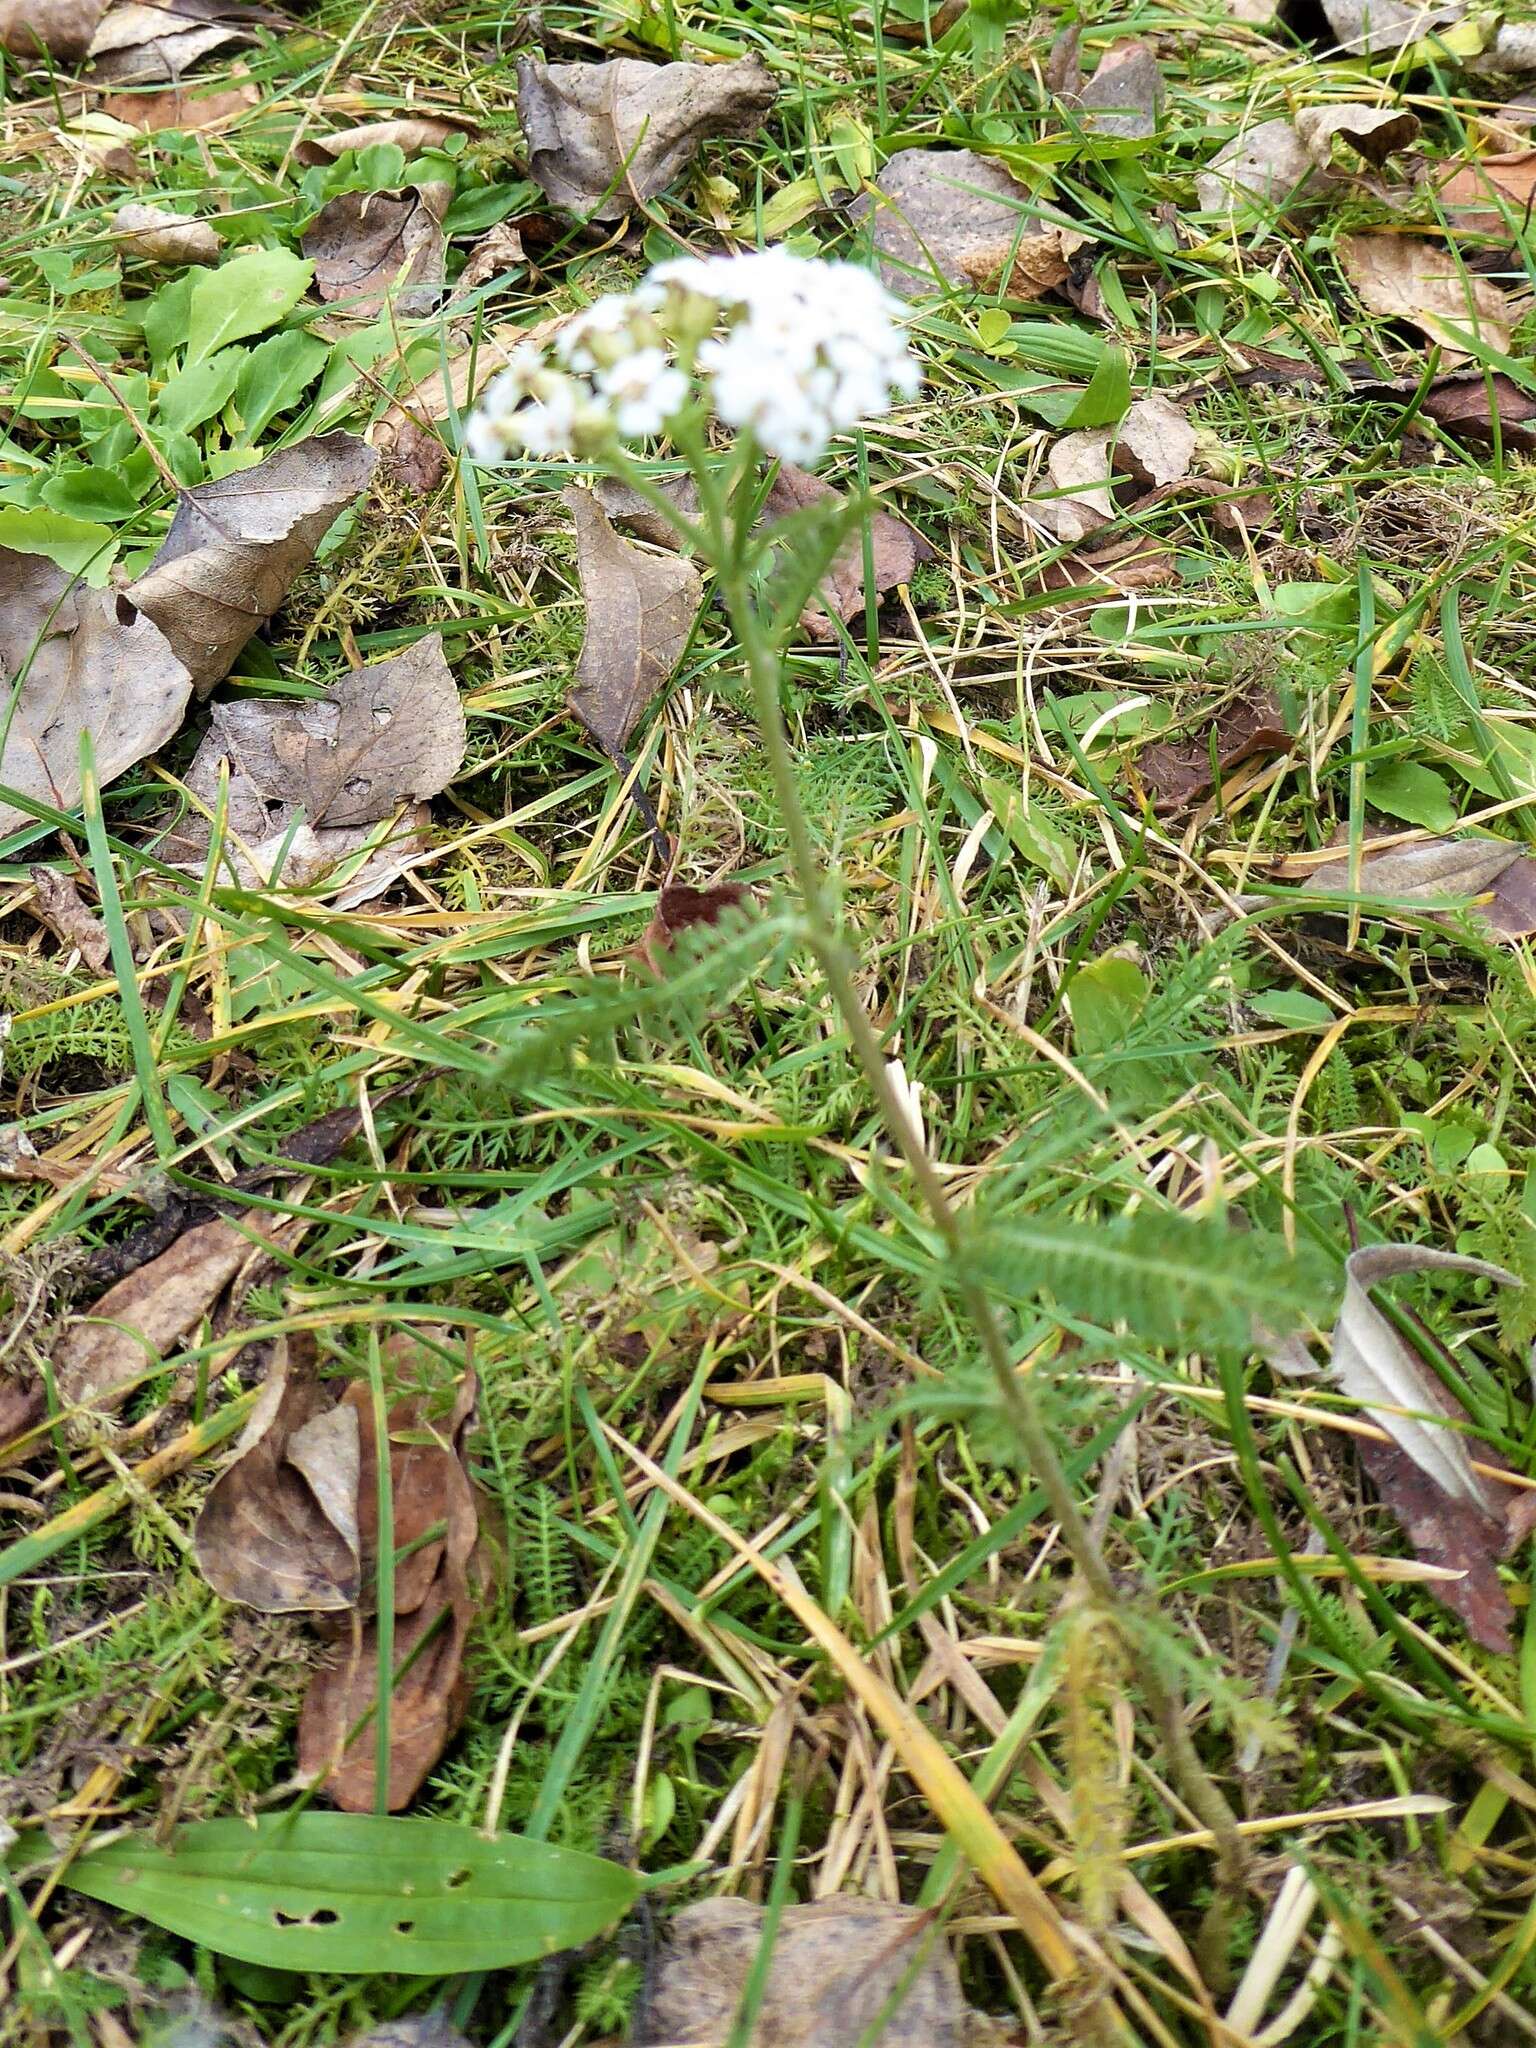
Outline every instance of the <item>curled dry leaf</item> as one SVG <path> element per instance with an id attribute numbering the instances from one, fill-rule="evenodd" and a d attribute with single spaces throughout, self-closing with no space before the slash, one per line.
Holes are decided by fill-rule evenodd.
<path id="1" fill-rule="evenodd" d="M 224 678 L 247 641 L 271 616 L 339 513 L 366 487 L 377 459 L 373 451 L 353 435 L 335 431 L 280 450 L 254 466 L 183 492 L 168 535 L 148 569 L 127 594 L 158 627 L 191 674 L 200 695 Z"/>
<path id="2" fill-rule="evenodd" d="M 1477 443 L 1493 441 L 1495 421 L 1504 446 L 1526 452 L 1536 447 L 1536 430 L 1529 424 L 1536 419 L 1536 399 L 1505 373 L 1474 367 L 1441 375 L 1423 392 L 1419 410 L 1458 438 Z M 1392 381 L 1365 380 L 1352 386 L 1354 396 L 1367 400 L 1407 402 L 1420 397 L 1421 379 L 1411 375 Z"/>
<path id="3" fill-rule="evenodd" d="M 1438 200 L 1449 222 L 1458 229 L 1471 233 L 1507 236 L 1524 228 L 1536 199 L 1536 149 L 1524 149 L 1509 154 L 1488 156 L 1444 168 L 1450 173 L 1436 188 Z"/>
<path id="4" fill-rule="evenodd" d="M 1136 140 L 1149 139 L 1156 131 L 1166 89 L 1154 52 L 1143 42 L 1128 40 L 1107 47 L 1093 75 L 1078 93 L 1073 108 L 1078 124 L 1090 134 Z"/>
<path id="5" fill-rule="evenodd" d="M 150 205 L 133 203 L 120 207 L 114 219 L 114 233 L 127 256 L 159 265 L 216 264 L 221 251 L 220 239 L 209 223 Z"/>
<path id="6" fill-rule="evenodd" d="M 76 948 L 86 965 L 99 974 L 104 970 L 110 958 L 110 940 L 105 926 L 86 904 L 73 877 L 39 864 L 28 871 L 35 891 L 31 907 L 34 913 L 66 946 Z"/>
<path id="7" fill-rule="evenodd" d="M 1399 52 L 1430 34 L 1435 29 L 1459 21 L 1466 11 L 1465 0 L 1323 0 L 1324 12 L 1340 53 L 1351 55 L 1379 55 Z"/>
<path id="8" fill-rule="evenodd" d="M 1214 785 L 1212 766 L 1213 741 L 1217 771 L 1222 775 L 1258 754 L 1288 749 L 1292 743 L 1278 695 L 1268 687 L 1249 690 L 1222 710 L 1199 736 L 1156 743 L 1143 749 L 1136 762 L 1141 779 L 1154 794 L 1154 807 L 1162 812 L 1182 809 L 1210 791 Z"/>
<path id="9" fill-rule="evenodd" d="M 253 1252 L 253 1231 L 242 1231 L 220 1218 L 182 1232 L 164 1252 L 136 1269 L 68 1323 L 53 1356 L 60 1395 L 66 1402 L 108 1407 L 121 1398 L 128 1383 L 152 1368 L 199 1323 Z"/>
<path id="10" fill-rule="evenodd" d="M 46 558 L 0 550 L 0 615 L 5 629 L 0 654 L 0 672 L 15 697 L 0 763 L 0 782 L 46 805 L 69 812 L 80 801 L 80 737 L 87 730 L 92 736 L 98 782 L 104 787 L 170 739 L 180 726 L 191 693 L 192 676 L 150 616 L 121 593 L 73 584 L 69 574 Z M 0 801 L 0 831 L 30 822 L 30 813 L 16 805 Z"/>
<path id="11" fill-rule="evenodd" d="M 518 107 L 532 175 L 554 205 L 595 220 L 618 219 L 669 186 L 705 140 L 714 137 L 744 137 L 755 133 L 775 101 L 777 88 L 769 70 L 754 56 L 723 64 L 673 63 L 654 65 L 626 58 L 600 64 L 548 64 L 527 56 L 518 61 Z"/>
<path id="12" fill-rule="evenodd" d="M 618 757 L 655 696 L 669 680 L 686 645 L 702 601 L 702 580 L 691 562 L 648 554 L 618 536 L 593 493 L 572 487 L 563 496 L 576 522 L 579 576 L 587 611 L 586 630 L 569 707 L 608 754 Z"/>
<path id="13" fill-rule="evenodd" d="M 194 1531 L 194 1554 L 205 1579 L 219 1596 L 271 1613 L 336 1611 L 355 1605 L 361 1586 L 359 1520 L 360 1429 L 358 1412 L 314 1377 L 314 1340 L 304 1337 L 280 1349 L 230 1463 L 210 1487 Z"/>
<path id="14" fill-rule="evenodd" d="M 1502 289 L 1488 278 L 1467 272 L 1452 252 L 1437 244 L 1407 236 L 1376 234 L 1340 236 L 1337 248 L 1340 265 L 1365 310 L 1384 318 L 1403 320 L 1441 344 L 1445 357 L 1458 361 L 1468 355 L 1467 339 L 1474 337 L 1487 347 L 1507 354 L 1517 310 Z"/>
<path id="15" fill-rule="evenodd" d="M 1317 192 L 1321 176 L 1291 122 L 1273 118 L 1244 131 L 1223 147 L 1194 181 L 1200 210 L 1212 213 L 1282 212 Z"/>
<path id="16" fill-rule="evenodd" d="M 1488 1262 L 1422 1246 L 1382 1246 L 1357 1250 L 1347 1259 L 1345 1294 L 1333 1334 L 1329 1378 L 1392 1438 L 1390 1447 L 1362 1442 L 1362 1458 L 1422 1560 L 1466 1571 L 1463 1581 L 1432 1581 L 1428 1590 L 1461 1615 L 1474 1639 L 1494 1651 L 1509 1651 L 1512 1610 L 1494 1567 L 1520 1526 L 1510 1521 L 1514 1495 L 1474 1466 L 1473 1457 L 1490 1464 L 1484 1447 L 1455 1425 L 1468 1419 L 1441 1382 L 1371 1299 L 1368 1290 L 1397 1277 L 1433 1271 L 1465 1272 L 1501 1285 L 1520 1285 L 1514 1274 Z"/>
<path id="17" fill-rule="evenodd" d="M 389 1419 L 395 1550 L 417 1546 L 397 1567 L 394 1681 L 389 1703 L 390 1759 L 386 1803 L 392 1813 L 408 1806 L 462 1720 L 468 1696 L 462 1657 L 473 1612 L 468 1572 L 479 1532 L 474 1493 L 463 1464 L 464 1437 L 476 1390 L 472 1372 L 466 1371 L 448 1418 L 434 1427 L 422 1401 L 398 1403 Z M 340 1644 L 312 1681 L 301 1713 L 298 1742 L 300 1772 L 323 1779 L 325 1795 L 346 1811 L 372 1811 L 377 1783 L 374 1714 L 377 1707 L 378 1649 L 376 1624 Z M 363 1422 L 358 1504 L 365 1587 L 377 1545 L 376 1484 L 371 1413 L 363 1390 L 348 1390 Z M 436 1523 L 444 1524 L 441 1537 L 420 1541 Z M 347 1739 L 364 1719 L 367 1724 L 354 1741 Z"/>
<path id="18" fill-rule="evenodd" d="M 1380 847 L 1365 846 L 1358 869 L 1358 892 L 1388 901 L 1436 908 L 1487 892 L 1510 865 L 1523 857 L 1517 844 L 1497 839 L 1433 837 Z M 1309 890 L 1327 894 L 1351 893 L 1353 887 L 1348 856 L 1340 853 L 1320 864 L 1306 856 L 1290 856 L 1272 870 L 1278 878 L 1302 882 Z"/>
<path id="19" fill-rule="evenodd" d="M 971 2036 L 971 2024 L 948 1943 L 933 1937 L 932 1915 L 920 1909 L 849 1896 L 784 1908 L 776 1929 L 751 2048 L 826 2048 L 877 2037 L 883 2048 L 961 2048 Z M 722 2042 L 728 2037 L 763 1941 L 764 1909 L 740 1898 L 721 1897 L 686 1907 L 673 1921 L 668 1945 L 659 1960 L 640 2030 L 641 2043 Z"/>
<path id="20" fill-rule="evenodd" d="M 524 266 L 525 254 L 522 238 L 516 226 L 507 221 L 494 226 L 473 246 L 456 286 L 459 292 L 473 291 L 496 277 Z"/>
<path id="21" fill-rule="evenodd" d="M 264 7 L 236 4 L 236 0 L 161 0 L 161 4 L 142 4 L 139 0 L 110 7 L 92 38 L 89 51 L 94 79 L 119 85 L 177 83 L 196 61 L 218 49 L 253 42 L 255 25 L 282 26 L 283 17 Z"/>
<path id="22" fill-rule="evenodd" d="M 1295 130 L 1310 159 L 1324 171 L 1332 164 L 1335 142 L 1341 142 L 1372 166 L 1381 166 L 1392 153 L 1410 146 L 1419 136 L 1420 124 L 1413 112 L 1401 107 L 1353 104 L 1306 107 L 1296 114 Z"/>
<path id="23" fill-rule="evenodd" d="M 997 161 L 963 150 L 913 148 L 895 153 L 882 170 L 873 191 L 858 198 L 849 209 L 852 219 L 872 219 L 872 239 L 884 281 L 890 289 L 908 297 L 924 296 L 947 286 L 1001 292 L 1015 298 L 1036 298 L 1067 280 L 1073 256 L 1089 237 L 1041 218 L 1026 193 Z"/>
<path id="24" fill-rule="evenodd" d="M 373 146 L 398 146 L 407 158 L 441 145 L 456 134 L 476 132 L 474 123 L 447 115 L 418 115 L 358 124 L 323 136 L 306 136 L 295 146 L 294 156 L 309 167 L 333 161 L 349 151 L 358 152 Z"/>
<path id="25" fill-rule="evenodd" d="M 0 0 L 0 48 L 27 62 L 46 56 L 62 63 L 75 64 L 86 55 L 105 8 L 107 0 Z"/>
<path id="26" fill-rule="evenodd" d="M 659 892 L 656 908 L 640 943 L 640 953 L 653 973 L 661 973 L 665 956 L 681 931 L 715 926 L 726 911 L 747 908 L 752 902 L 751 892 L 742 884 L 727 881 L 705 889 L 669 882 Z"/>
<path id="27" fill-rule="evenodd" d="M 405 193 L 347 192 L 327 201 L 300 240 L 304 255 L 315 263 L 314 285 L 319 296 L 357 319 L 372 319 L 388 301 L 405 318 L 430 312 L 442 293 L 446 245 L 442 222 L 452 197 L 451 185 L 430 183 Z"/>

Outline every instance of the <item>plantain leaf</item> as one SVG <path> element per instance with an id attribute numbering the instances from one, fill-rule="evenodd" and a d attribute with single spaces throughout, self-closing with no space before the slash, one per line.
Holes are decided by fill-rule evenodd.
<path id="1" fill-rule="evenodd" d="M 438 1975 L 511 1966 L 587 1942 L 623 1917 L 639 1894 L 642 1881 L 624 1867 L 601 1858 L 509 1835 L 489 1841 L 472 1828 L 442 1820 L 307 1811 L 193 1823 L 177 1828 L 167 1849 L 142 1836 L 121 1839 L 78 1859 L 62 1880 L 80 1893 L 126 1910 L 216 1952 L 268 1968 L 358 1974 Z"/>

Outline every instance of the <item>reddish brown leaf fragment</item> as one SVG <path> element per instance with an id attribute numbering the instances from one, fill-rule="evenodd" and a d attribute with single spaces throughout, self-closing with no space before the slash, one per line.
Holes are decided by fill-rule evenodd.
<path id="1" fill-rule="evenodd" d="M 750 906 L 752 898 L 745 885 L 727 882 L 705 889 L 698 889 L 686 884 L 668 883 L 660 892 L 656 909 L 641 942 L 640 952 L 653 972 L 661 972 L 662 957 L 670 950 L 679 932 L 701 926 L 715 926 L 725 911 Z"/>
<path id="2" fill-rule="evenodd" d="M 28 870 L 35 892 L 32 908 L 35 914 L 66 946 L 77 949 L 83 962 L 97 974 L 104 970 L 110 957 L 110 941 L 104 924 L 85 903 L 73 878 L 40 864 Z"/>
<path id="3" fill-rule="evenodd" d="M 876 595 L 883 596 L 889 589 L 909 581 L 917 565 L 935 557 L 931 544 L 904 522 L 877 506 L 870 515 L 871 551 Z M 844 621 L 863 614 L 865 607 L 863 535 L 856 530 L 843 546 L 823 580 L 820 595 Z M 763 507 L 762 522 L 765 526 L 812 506 L 839 502 L 840 494 L 818 478 L 790 464 L 782 464 Z M 821 603 L 813 601 L 802 614 L 801 624 L 812 639 L 829 640 L 836 631 Z"/>
<path id="4" fill-rule="evenodd" d="M 1461 1580 L 1428 1581 L 1425 1590 L 1460 1617 L 1475 1642 L 1495 1653 L 1511 1652 L 1513 1610 L 1498 1574 L 1497 1561 L 1507 1547 L 1508 1526 L 1472 1502 L 1452 1498 L 1397 1445 L 1363 1437 L 1359 1441 L 1361 1463 L 1419 1559 L 1425 1563 L 1466 1573 Z"/>
<path id="5" fill-rule="evenodd" d="M 1258 753 L 1280 751 L 1292 744 L 1275 691 L 1266 688 L 1246 693 L 1222 711 L 1200 737 L 1156 743 L 1142 751 L 1137 764 L 1142 780 L 1153 791 L 1155 810 L 1178 810 L 1198 799 L 1213 788 L 1210 735 L 1214 732 L 1216 764 L 1222 775 Z"/>

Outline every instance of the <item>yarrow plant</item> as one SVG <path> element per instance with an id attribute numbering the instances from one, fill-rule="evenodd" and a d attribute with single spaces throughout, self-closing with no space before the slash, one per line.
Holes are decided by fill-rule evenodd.
<path id="1" fill-rule="evenodd" d="M 920 376 L 899 322 L 899 305 L 870 272 L 856 265 L 804 259 L 775 249 L 741 255 L 685 258 L 659 265 L 632 293 L 607 296 L 561 327 L 549 357 L 530 345 L 519 349 L 489 388 L 468 432 L 468 450 L 478 462 L 496 462 L 511 453 L 600 457 L 620 442 L 650 439 L 672 426 L 691 407 L 732 428 L 749 431 L 762 452 L 807 467 L 821 460 L 833 437 L 917 394 Z"/>
<path id="2" fill-rule="evenodd" d="M 969 1234 L 906 1102 L 860 992 L 855 963 L 800 795 L 780 691 L 783 651 L 801 615 L 868 505 L 845 500 L 840 520 L 803 511 L 760 531 L 763 456 L 810 468 L 825 455 L 834 437 L 916 395 L 921 380 L 902 331 L 898 304 L 866 269 L 769 252 L 678 260 L 659 265 L 631 293 L 603 298 L 560 327 L 548 353 L 526 344 L 491 385 L 465 436 L 471 458 L 489 464 L 515 456 L 573 455 L 626 481 L 711 571 L 745 661 L 811 944 L 883 1122 L 933 1217 L 954 1281 L 1024 1458 L 1073 1557 L 1086 1594 L 1132 1645 L 1139 1627 L 1085 1517 L 1027 1378 L 1015 1373 L 1002 1323 L 969 1248 Z M 1141 1676 L 1183 1793 L 1217 1841 L 1221 1881 L 1206 1924 L 1214 1950 L 1224 1951 L 1226 1916 L 1241 1891 L 1244 1852 L 1231 1806 L 1202 1765 L 1184 1723 L 1180 1693 L 1145 1659 Z M 662 487 L 625 445 L 664 437 L 689 468 L 697 511 Z M 761 571 L 776 557 L 789 563 L 776 592 L 766 587 Z M 1069 1978 L 1079 1967 L 1074 1950 L 1064 1945 L 1057 1974 Z M 735 443 L 721 448 L 709 422 L 735 430 Z"/>

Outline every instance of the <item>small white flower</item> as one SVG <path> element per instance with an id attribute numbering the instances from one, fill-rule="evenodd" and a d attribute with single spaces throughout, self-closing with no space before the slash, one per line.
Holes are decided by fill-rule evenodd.
<path id="1" fill-rule="evenodd" d="M 656 435 L 681 408 L 688 396 L 688 379 L 672 364 L 662 349 L 650 346 L 600 372 L 595 380 L 599 394 L 613 404 L 619 432 L 628 438 L 645 438 Z"/>

